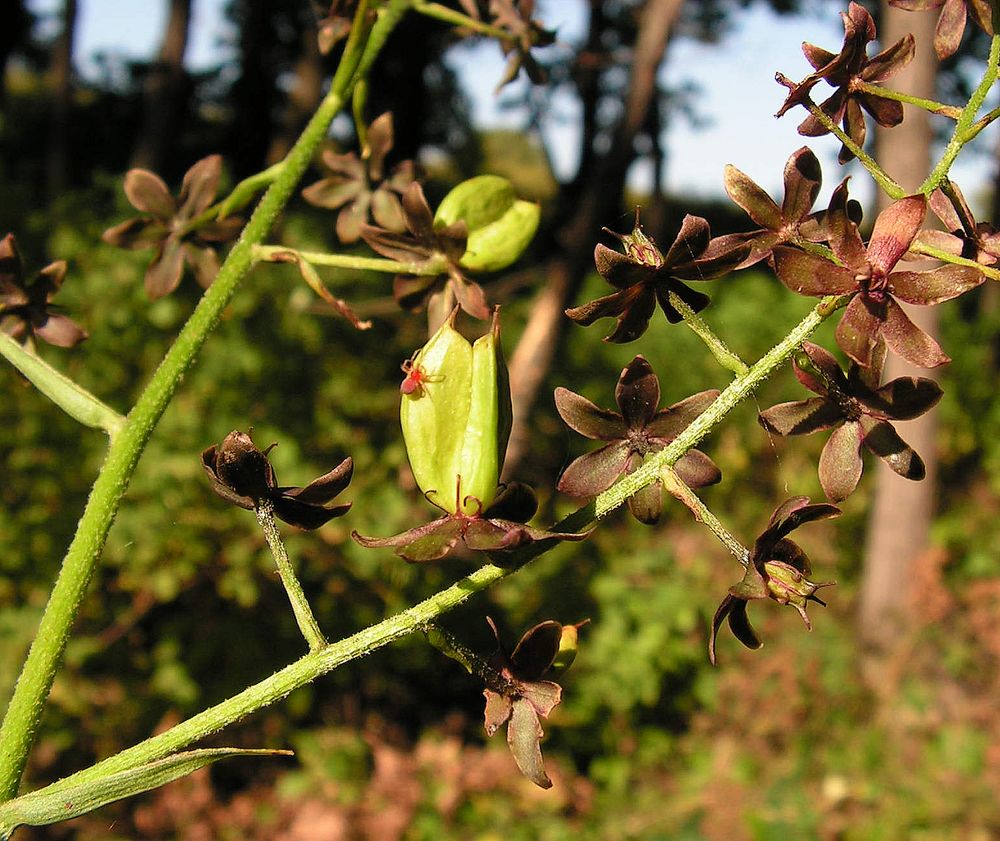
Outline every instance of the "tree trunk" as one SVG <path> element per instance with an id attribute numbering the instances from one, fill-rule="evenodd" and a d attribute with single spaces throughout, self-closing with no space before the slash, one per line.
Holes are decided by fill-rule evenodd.
<path id="1" fill-rule="evenodd" d="M 579 171 L 570 188 L 575 194 L 573 202 L 575 210 L 557 236 L 560 251 L 549 263 L 545 274 L 547 282 L 537 297 L 523 335 L 510 360 L 510 380 L 513 408 L 513 423 L 505 469 L 506 477 L 515 474 L 530 445 L 530 416 L 542 384 L 552 363 L 566 320 L 563 311 L 573 299 L 587 273 L 593 269 L 592 255 L 600 227 L 617 214 L 621 205 L 626 173 L 634 158 L 633 143 L 636 135 L 647 122 L 650 109 L 657 107 L 655 75 L 664 57 L 670 32 L 680 12 L 684 0 L 649 0 L 640 13 L 639 35 L 634 48 L 630 80 L 623 113 L 609 150 L 602 155 L 593 154 L 592 136 L 584 132 L 582 162 L 589 162 L 589 172 Z M 596 108 L 596 94 L 591 104 Z"/>
<path id="2" fill-rule="evenodd" d="M 157 170 L 162 168 L 165 156 L 177 136 L 176 130 L 185 100 L 186 77 L 183 62 L 188 40 L 191 11 L 191 0 L 169 0 L 169 10 L 163 38 L 157 58 L 150 66 L 144 88 L 143 101 L 143 120 L 129 166 Z"/>
<path id="3" fill-rule="evenodd" d="M 49 74 L 49 84 L 51 95 L 50 128 L 46 175 L 47 190 L 50 202 L 64 192 L 69 182 L 70 139 L 69 134 L 72 99 L 72 56 L 77 13 L 77 0 L 65 0 L 62 13 L 62 29 L 54 44 Z"/>
<path id="4" fill-rule="evenodd" d="M 922 456 L 928 471 L 925 480 L 918 482 L 904 480 L 878 460 L 876 468 L 876 483 L 867 536 L 859 602 L 859 629 L 864 643 L 877 654 L 889 650 L 899 634 L 905 632 L 910 622 L 906 612 L 911 603 L 910 582 L 915 565 L 929 546 L 929 532 L 936 494 L 937 455 L 936 446 L 937 412 L 933 410 L 913 421 L 895 424 L 902 437 Z M 916 190 L 929 170 L 932 133 L 928 113 L 906 105 L 904 123 L 893 129 L 876 130 L 876 159 L 907 190 Z M 916 54 L 909 66 L 890 81 L 891 86 L 920 97 L 934 98 L 937 62 L 932 49 L 935 15 L 910 14 L 882 4 L 881 44 L 891 44 L 910 31 L 916 39 Z M 934 372 L 915 367 L 889 353 L 883 376 L 885 381 L 901 376 L 934 377 Z M 914 322 L 926 332 L 936 337 L 938 321 L 936 307 L 904 307 Z M 886 207 L 890 200 L 880 193 L 878 208 Z M 908 263 L 906 269 L 929 268 L 926 264 Z"/>

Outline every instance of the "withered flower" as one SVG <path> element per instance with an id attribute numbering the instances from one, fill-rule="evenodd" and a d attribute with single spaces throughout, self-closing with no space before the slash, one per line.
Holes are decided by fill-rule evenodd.
<path id="1" fill-rule="evenodd" d="M 399 233 L 368 225 L 362 225 L 361 234 L 367 244 L 378 253 L 393 260 L 420 264 L 438 270 L 436 274 L 415 276 L 399 275 L 394 280 L 394 295 L 400 306 L 406 309 L 418 309 L 424 307 L 433 295 L 442 294 L 445 286 L 449 285 L 459 305 L 466 313 L 483 320 L 491 315 L 482 287 L 465 277 L 458 263 L 466 251 L 467 237 L 467 226 L 462 220 L 435 230 L 433 215 L 420 184 L 413 181 L 402 195 L 402 206 L 407 233 Z"/>
<path id="2" fill-rule="evenodd" d="M 227 502 L 248 510 L 255 510 L 266 502 L 272 504 L 275 515 L 290 525 L 309 530 L 318 528 L 333 518 L 341 516 L 350 509 L 351 503 L 327 507 L 328 503 L 349 485 L 353 472 L 353 461 L 349 456 L 332 470 L 303 487 L 278 486 L 274 471 L 268 459 L 268 454 L 275 444 L 262 451 L 255 446 L 249 434 L 234 430 L 226 436 L 221 445 L 208 447 L 202 454 L 202 462 L 215 492 Z"/>
<path id="3" fill-rule="evenodd" d="M 991 37 L 993 32 L 990 0 L 889 0 L 889 5 L 909 11 L 922 11 L 941 8 L 933 43 L 938 59 L 943 60 L 954 54 L 960 45 L 970 13 L 975 23 Z"/>
<path id="4" fill-rule="evenodd" d="M 542 788 L 550 788 L 552 783 L 545 771 L 539 743 L 543 733 L 538 717 L 546 718 L 560 701 L 562 690 L 558 683 L 543 678 L 560 667 L 557 659 L 566 646 L 566 639 L 570 637 L 574 650 L 578 631 L 586 621 L 573 625 L 564 625 L 550 620 L 536 625 L 523 634 L 512 653 L 508 654 L 501 643 L 495 623 L 486 617 L 496 639 L 497 649 L 490 659 L 484 678 L 486 682 L 485 728 L 488 736 L 492 736 L 502 725 L 507 724 L 507 741 L 518 768 L 529 779 Z"/>
<path id="5" fill-rule="evenodd" d="M 945 226 L 945 231 L 923 230 L 918 233 L 915 241 L 936 247 L 946 252 L 992 267 L 1000 260 L 1000 234 L 991 223 L 976 221 L 958 185 L 950 181 L 950 190 L 956 198 L 954 202 L 940 189 L 934 191 L 929 198 L 930 207 Z"/>
<path id="6" fill-rule="evenodd" d="M 544 47 L 555 43 L 555 32 L 543 28 L 539 22 L 533 18 L 535 4 L 534 0 L 490 0 L 489 9 L 494 18 L 492 23 L 510 33 L 510 39 L 500 41 L 501 48 L 508 59 L 503 76 L 496 89 L 498 91 L 515 79 L 523 67 L 532 84 L 543 84 L 547 80 L 548 74 L 532 55 L 531 50 L 535 47 Z"/>
<path id="7" fill-rule="evenodd" d="M 831 353 L 807 341 L 803 347 L 810 369 L 793 362 L 796 377 L 805 387 L 821 396 L 776 405 L 762 412 L 758 418 L 764 428 L 778 435 L 800 435 L 822 430 L 833 430 L 819 460 L 819 479 L 826 495 L 832 502 L 840 502 L 855 490 L 862 474 L 862 446 L 874 453 L 899 475 L 911 480 L 924 479 L 925 467 L 919 455 L 900 438 L 890 421 L 913 419 L 930 410 L 943 394 L 937 383 L 925 378 L 901 377 L 879 386 L 885 345 L 877 346 L 870 367 L 864 368 L 851 362 L 846 376 Z"/>
<path id="8" fill-rule="evenodd" d="M 862 110 L 866 111 L 883 127 L 893 127 L 903 120 L 903 105 L 895 100 L 887 99 L 865 90 L 865 86 L 878 84 L 890 78 L 912 60 L 914 53 L 914 39 L 910 33 L 872 58 L 867 57 L 867 44 L 877 38 L 874 19 L 859 3 L 851 2 L 847 13 L 842 13 L 845 35 L 841 50 L 837 55 L 809 43 L 802 44 L 803 54 L 816 71 L 797 84 L 779 73 L 775 79 L 791 90 L 776 116 L 780 117 L 793 106 L 805 103 L 813 87 L 822 79 L 837 90 L 819 106 L 833 123 L 842 123 L 844 131 L 860 148 L 864 146 L 866 127 Z M 829 131 L 811 113 L 798 127 L 799 134 L 812 137 L 824 135 Z M 855 156 L 843 145 L 838 160 L 844 164 Z"/>
<path id="9" fill-rule="evenodd" d="M 736 637 L 745 647 L 755 650 L 762 645 L 747 616 L 748 601 L 770 598 L 780 604 L 792 605 L 800 614 L 807 628 L 812 629 L 806 610 L 809 601 L 825 605 L 815 594 L 821 587 L 832 586 L 835 582 L 814 583 L 809 580 L 810 566 L 808 557 L 798 545 L 786 537 L 792 530 L 805 523 L 837 516 L 842 512 L 834 506 L 827 504 L 810 504 L 808 497 L 792 497 L 775 510 L 766 528 L 757 539 L 743 579 L 731 588 L 714 615 L 709 643 L 709 656 L 713 666 L 716 662 L 715 647 L 718 630 L 725 619 Z"/>
<path id="10" fill-rule="evenodd" d="M 361 236 L 361 228 L 372 216 L 377 225 L 396 233 L 403 233 L 406 229 L 400 197 L 414 180 L 414 166 L 411 160 L 400 162 L 388 176 L 384 167 L 386 156 L 392 148 L 394 140 L 392 112 L 386 112 L 374 120 L 368 128 L 364 151 L 361 160 L 354 151 L 339 155 L 329 149 L 323 150 L 322 161 L 331 174 L 303 189 L 302 195 L 310 204 L 329 209 L 340 209 L 336 222 L 336 233 L 342 243 L 355 243 Z"/>
<path id="11" fill-rule="evenodd" d="M 131 204 L 146 215 L 127 220 L 105 231 L 101 239 L 114 246 L 134 250 L 156 248 L 156 253 L 146 272 L 145 287 L 150 299 L 157 299 L 173 291 L 179 284 L 185 262 L 190 266 L 198 283 L 206 289 L 214 279 L 220 267 L 216 247 L 236 237 L 242 228 L 242 219 L 235 217 L 219 219 L 211 215 L 201 218 L 215 199 L 222 170 L 222 156 L 211 155 L 195 163 L 185 174 L 179 196 L 176 200 L 158 175 L 143 169 L 131 169 L 125 176 L 124 191 Z"/>
<path id="12" fill-rule="evenodd" d="M 561 387 L 555 389 L 555 402 L 561 417 L 573 429 L 588 438 L 606 442 L 601 448 L 576 459 L 564 471 L 557 486 L 560 491 L 572 496 L 592 496 L 604 491 L 623 475 L 636 471 L 647 456 L 664 448 L 718 397 L 719 390 L 703 391 L 659 411 L 660 389 L 658 379 L 647 360 L 640 355 L 635 357 L 622 371 L 616 387 L 615 397 L 619 412 L 602 409 L 580 395 Z M 721 472 L 708 456 L 695 448 L 682 455 L 673 468 L 689 487 L 697 488 L 716 483 L 721 480 Z M 628 498 L 629 511 L 641 522 L 654 525 L 661 515 L 663 483 L 658 479 Z"/>
<path id="13" fill-rule="evenodd" d="M 87 333 L 68 317 L 60 313 L 57 305 L 51 303 L 51 299 L 59 290 L 64 280 L 67 267 L 65 261 L 56 261 L 41 269 L 34 280 L 28 284 L 24 276 L 23 266 L 14 235 L 9 233 L 0 242 L 0 330 L 18 340 L 35 336 L 51 344 L 62 347 L 72 347 L 87 338 Z"/>
<path id="14" fill-rule="evenodd" d="M 918 232 L 926 211 L 926 199 L 921 195 L 908 196 L 895 202 L 877 216 L 867 248 L 863 243 L 856 225 L 846 217 L 846 179 L 834 193 L 828 214 L 829 245 L 843 265 L 837 265 L 819 256 L 784 246 L 774 248 L 775 269 L 780 281 L 799 294 L 818 296 L 853 294 L 836 331 L 837 342 L 854 361 L 863 366 L 871 366 L 874 347 L 881 338 L 896 353 L 917 366 L 931 368 L 950 361 L 936 341 L 911 321 L 896 299 L 919 305 L 934 305 L 958 296 L 983 282 L 984 276 L 973 267 L 949 265 L 923 272 L 893 271 Z"/>
<path id="15" fill-rule="evenodd" d="M 462 503 L 470 500 L 456 500 L 455 511 L 433 521 L 387 538 L 366 537 L 355 531 L 352 535 L 356 542 L 367 548 L 394 548 L 396 555 L 410 562 L 423 562 L 441 559 L 450 553 L 461 540 L 469 550 L 493 552 L 512 550 L 524 544 L 536 541 L 583 540 L 589 533 L 566 533 L 545 531 L 526 524 L 537 509 L 537 500 L 532 488 L 520 482 L 513 482 L 502 486 L 491 504 L 483 510 L 465 514 Z M 456 486 L 456 497 L 461 495 L 460 485 Z"/>
<path id="16" fill-rule="evenodd" d="M 566 309 L 566 315 L 581 325 L 588 326 L 603 317 L 616 317 L 617 325 L 605 341 L 625 344 L 643 335 L 658 302 L 670 323 L 681 322 L 682 316 L 670 302 L 669 295 L 673 292 L 696 313 L 709 304 L 709 297 L 693 290 L 681 281 L 700 281 L 716 278 L 732 270 L 748 255 L 750 245 L 727 236 L 712 241 L 708 222 L 700 217 L 686 215 L 675 240 L 664 256 L 640 226 L 638 207 L 632 232 L 626 235 L 603 229 L 623 243 L 626 252 L 618 252 L 599 243 L 595 249 L 595 263 L 600 275 L 619 291 L 576 308 Z"/>

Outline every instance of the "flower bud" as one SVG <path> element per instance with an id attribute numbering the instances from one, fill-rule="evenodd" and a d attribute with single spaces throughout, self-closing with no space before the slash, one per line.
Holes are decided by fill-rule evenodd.
<path id="1" fill-rule="evenodd" d="M 447 512 L 474 515 L 487 508 L 495 498 L 511 425 L 511 402 L 507 372 L 500 347 L 498 311 L 494 312 L 491 331 L 471 344 L 453 327 L 457 311 L 410 361 L 411 368 L 421 371 L 421 388 L 402 394 L 400 416 L 404 440 L 415 481 L 430 501 Z"/>
<path id="2" fill-rule="evenodd" d="M 518 199 L 510 182 L 501 176 L 483 175 L 464 181 L 449 192 L 439 205 L 434 220 L 435 228 L 443 227 L 459 221 L 465 221 L 468 231 L 466 250 L 459 263 L 462 268 L 475 272 L 488 272 L 503 269 L 517 260 L 528 246 L 539 224 L 540 208 L 536 203 Z"/>

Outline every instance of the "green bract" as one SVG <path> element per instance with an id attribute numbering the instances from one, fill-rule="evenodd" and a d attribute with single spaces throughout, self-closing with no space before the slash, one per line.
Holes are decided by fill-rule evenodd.
<path id="1" fill-rule="evenodd" d="M 490 505 L 496 495 L 511 425 L 511 401 L 506 369 L 499 341 L 499 316 L 495 310 L 490 332 L 471 343 L 454 329 L 457 308 L 452 316 L 411 360 L 408 378 L 415 384 L 411 391 L 402 394 L 400 414 L 402 430 L 411 467 L 417 484 L 431 502 L 448 512 L 475 515 Z"/>
<path id="2" fill-rule="evenodd" d="M 469 231 L 466 250 L 459 262 L 461 267 L 474 272 L 498 271 L 510 265 L 520 257 L 532 239 L 539 223 L 540 209 L 536 203 L 518 199 L 511 184 L 507 179 L 493 175 L 483 175 L 464 181 L 449 192 L 441 202 L 434 217 L 435 229 L 464 220 Z"/>

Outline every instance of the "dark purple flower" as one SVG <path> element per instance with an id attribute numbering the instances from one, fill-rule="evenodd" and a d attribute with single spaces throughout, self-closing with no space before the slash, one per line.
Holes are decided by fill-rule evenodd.
<path id="1" fill-rule="evenodd" d="M 558 411 L 567 425 L 587 438 L 607 442 L 599 449 L 579 457 L 564 470 L 557 487 L 560 491 L 571 496 L 593 496 L 605 490 L 622 476 L 635 471 L 648 455 L 663 449 L 718 397 L 719 390 L 706 390 L 659 410 L 660 390 L 658 379 L 646 359 L 640 355 L 635 357 L 621 372 L 615 392 L 619 413 L 599 408 L 581 395 L 560 387 L 555 390 L 555 400 Z M 689 487 L 696 488 L 716 483 L 721 479 L 721 472 L 706 454 L 692 448 L 679 459 L 673 469 Z M 662 481 L 656 480 L 631 496 L 628 501 L 629 510 L 641 522 L 654 525 L 662 512 Z"/>
<path id="2" fill-rule="evenodd" d="M 497 646 L 483 675 L 486 682 L 485 729 L 490 737 L 506 723 L 508 745 L 518 767 L 525 776 L 541 788 L 550 788 L 552 783 L 545 771 L 539 743 L 543 733 L 538 717 L 546 718 L 561 699 L 561 686 L 543 677 L 558 669 L 557 659 L 565 636 L 570 636 L 575 642 L 577 630 L 588 621 L 566 626 L 551 620 L 536 625 L 523 634 L 512 653 L 508 654 L 500 640 L 494 620 L 486 618 L 496 638 Z"/>
<path id="3" fill-rule="evenodd" d="M 909 11 L 922 11 L 942 8 L 935 31 L 934 48 L 939 60 L 944 60 L 958 51 L 970 12 L 975 23 L 989 35 L 993 35 L 991 8 L 990 0 L 889 0 L 889 5 Z"/>
<path id="4" fill-rule="evenodd" d="M 533 84 L 543 84 L 547 79 L 548 75 L 544 67 L 538 63 L 531 52 L 533 48 L 549 46 L 555 42 L 555 32 L 543 28 L 539 22 L 533 18 L 535 4 L 534 0 L 490 0 L 489 10 L 493 17 L 493 25 L 503 29 L 509 33 L 509 37 L 499 42 L 504 54 L 509 57 L 503 76 L 496 89 L 498 91 L 517 77 L 522 67 Z"/>
<path id="5" fill-rule="evenodd" d="M 32 335 L 59 347 L 72 347 L 87 338 L 87 333 L 68 317 L 60 313 L 57 305 L 51 303 L 51 299 L 59 290 L 64 280 L 67 267 L 65 261 L 56 261 L 41 269 L 34 280 L 28 284 L 24 276 L 23 266 L 14 235 L 9 233 L 0 242 L 0 330 L 16 339 L 27 341 Z"/>
<path id="6" fill-rule="evenodd" d="M 583 540 L 589 533 L 573 533 L 551 532 L 526 525 L 537 509 L 537 500 L 532 489 L 523 483 L 514 482 L 503 486 L 488 509 L 471 514 L 463 513 L 461 503 L 456 504 L 456 512 L 393 536 L 382 538 L 364 536 L 355 531 L 352 535 L 356 542 L 367 548 L 394 548 L 396 555 L 411 563 L 438 560 L 449 554 L 461 541 L 469 550 L 492 552 L 512 550 L 529 542 L 551 540 Z"/>
<path id="7" fill-rule="evenodd" d="M 819 460 L 819 479 L 826 495 L 832 502 L 840 502 L 855 490 L 862 474 L 861 447 L 874 453 L 899 475 L 911 480 L 924 479 L 925 467 L 919 455 L 899 437 L 890 421 L 912 419 L 930 410 L 940 399 L 942 391 L 935 381 L 924 378 L 902 377 L 879 386 L 885 345 L 878 345 L 868 369 L 851 362 L 846 376 L 831 353 L 807 341 L 803 346 L 808 368 L 793 363 L 796 376 L 802 384 L 821 396 L 777 405 L 761 412 L 759 421 L 768 431 L 781 435 L 798 435 L 823 430 L 833 430 Z"/>
<path id="8" fill-rule="evenodd" d="M 813 296 L 852 295 L 836 332 L 837 342 L 854 361 L 863 366 L 871 366 L 873 349 L 881 338 L 896 353 L 916 365 L 931 368 L 949 361 L 936 341 L 913 324 L 896 299 L 915 304 L 934 305 L 953 298 L 984 282 L 982 273 L 969 266 L 948 265 L 925 272 L 895 271 L 896 264 L 907 251 L 921 226 L 926 210 L 926 199 L 921 195 L 908 196 L 895 202 L 877 217 L 867 247 L 862 241 L 856 225 L 846 215 L 846 180 L 835 190 L 828 213 L 829 243 L 841 266 L 819 256 L 785 246 L 774 248 L 775 270 L 780 280 L 796 293 Z"/>
<path id="9" fill-rule="evenodd" d="M 230 503 L 248 510 L 255 510 L 266 502 L 272 504 L 275 516 L 292 525 L 304 529 L 316 529 L 333 518 L 341 516 L 350 509 L 351 503 L 327 507 L 328 503 L 349 485 L 353 472 L 353 461 L 349 456 L 332 470 L 303 487 L 278 486 L 275 474 L 267 456 L 274 444 L 262 451 L 256 447 L 248 433 L 233 431 L 224 440 L 221 445 L 208 447 L 202 454 L 202 463 L 216 493 Z"/>
<path id="10" fill-rule="evenodd" d="M 803 54 L 816 71 L 797 84 L 778 73 L 776 79 L 791 90 L 776 116 L 781 116 L 793 106 L 807 102 L 812 88 L 822 79 L 837 90 L 819 106 L 833 123 L 842 123 L 844 131 L 860 148 L 865 144 L 866 127 L 862 110 L 866 111 L 883 127 L 893 127 L 903 121 L 902 103 L 868 92 L 865 87 L 886 81 L 911 61 L 914 54 L 914 39 L 910 33 L 872 58 L 867 57 L 867 45 L 876 39 L 876 28 L 872 16 L 859 3 L 851 2 L 847 13 L 842 13 L 845 35 L 841 50 L 837 55 L 809 43 L 802 44 Z M 829 132 L 814 115 L 810 114 L 798 127 L 799 134 L 812 137 L 824 135 Z M 844 164 L 855 156 L 843 145 L 838 159 Z"/>
<path id="11" fill-rule="evenodd" d="M 361 234 L 367 244 L 378 253 L 393 260 L 420 264 L 438 270 L 436 274 L 414 276 L 400 275 L 395 278 L 394 295 L 400 306 L 406 309 L 418 309 L 427 305 L 433 295 L 443 295 L 445 287 L 449 287 L 459 305 L 466 313 L 483 320 L 491 315 L 482 287 L 465 277 L 458 263 L 466 252 L 467 226 L 463 221 L 435 229 L 433 215 L 419 182 L 412 182 L 403 194 L 402 205 L 407 233 L 399 233 L 368 225 L 362 225 Z"/>
<path id="12" fill-rule="evenodd" d="M 185 262 L 190 266 L 199 284 L 206 289 L 215 278 L 220 266 L 216 247 L 236 237 L 242 228 L 242 219 L 235 217 L 220 219 L 206 213 L 216 196 L 223 162 L 219 155 L 212 155 L 197 162 L 185 173 L 179 198 L 175 199 L 159 176 L 144 169 L 131 169 L 125 176 L 124 189 L 129 202 L 145 215 L 128 220 L 104 231 L 102 239 L 111 245 L 132 250 L 154 248 L 157 252 L 145 273 L 145 291 L 152 300 L 173 292 L 179 284 Z"/>
<path id="13" fill-rule="evenodd" d="M 748 648 L 757 649 L 762 645 L 747 616 L 747 605 L 750 600 L 768 599 L 793 606 L 800 614 L 807 628 L 811 630 L 811 624 L 806 612 L 807 602 L 814 601 L 825 606 L 824 602 L 814 595 L 822 587 L 831 586 L 834 582 L 814 583 L 808 580 L 810 566 L 808 557 L 798 545 L 786 537 L 790 532 L 804 523 L 837 516 L 842 512 L 830 504 L 810 504 L 808 497 L 793 497 L 777 508 L 770 519 L 768 526 L 757 539 L 743 579 L 731 588 L 714 615 L 709 643 L 709 656 L 712 663 L 716 662 L 715 646 L 718 630 L 727 618 L 731 630 L 739 641 Z"/>
<path id="14" fill-rule="evenodd" d="M 940 189 L 934 191 L 929 198 L 931 208 L 945 226 L 945 231 L 921 230 L 916 237 L 917 242 L 933 246 L 946 252 L 972 260 L 984 265 L 993 266 L 1000 260 L 1000 232 L 990 223 L 976 221 L 958 185 L 950 181 L 947 186 L 954 199 L 950 198 Z"/>
<path id="15" fill-rule="evenodd" d="M 704 281 L 724 275 L 742 262 L 749 252 L 750 246 L 738 238 L 724 237 L 712 241 L 708 222 L 700 217 L 686 215 L 675 240 L 664 256 L 641 228 L 638 207 L 632 233 L 624 235 L 603 229 L 624 243 L 624 254 L 598 243 L 595 249 L 595 263 L 600 275 L 619 291 L 579 307 L 566 309 L 566 315 L 581 325 L 588 326 L 603 317 L 616 317 L 617 325 L 605 341 L 625 344 L 643 335 L 658 302 L 670 323 L 681 322 L 682 316 L 670 301 L 671 292 L 697 313 L 710 303 L 707 296 L 688 287 L 681 281 Z"/>
<path id="16" fill-rule="evenodd" d="M 391 111 L 379 116 L 368 128 L 364 153 L 360 160 L 356 153 L 337 154 L 328 149 L 323 151 L 322 160 L 330 174 L 325 178 L 303 189 L 302 195 L 310 204 L 329 209 L 340 209 L 336 223 L 337 236 L 343 244 L 356 242 L 361 236 L 361 229 L 372 217 L 379 227 L 397 233 L 404 233 L 406 228 L 400 197 L 414 180 L 414 163 L 408 160 L 400 163 L 387 176 L 384 166 L 386 157 L 393 145 L 393 123 Z"/>

